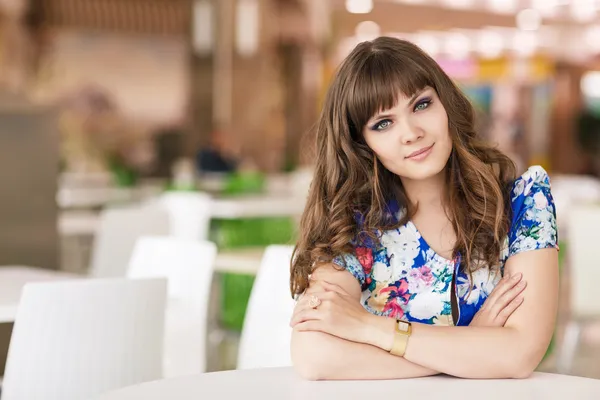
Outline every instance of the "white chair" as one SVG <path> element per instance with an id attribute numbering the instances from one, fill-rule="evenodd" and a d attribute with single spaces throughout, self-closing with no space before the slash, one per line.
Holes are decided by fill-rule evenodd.
<path id="1" fill-rule="evenodd" d="M 160 276 L 168 278 L 168 299 L 166 315 L 163 373 L 165 377 L 171 377 L 206 372 L 207 317 L 213 273 L 217 249 L 214 243 L 168 237 L 144 237 L 139 239 L 135 247 L 128 272 L 130 278 L 156 277 Z"/>
<path id="2" fill-rule="evenodd" d="M 164 208 L 168 212 L 170 224 L 170 235 L 181 238 L 199 240 L 208 240 L 211 215 L 211 198 L 208 194 L 199 192 L 179 192 L 175 191 L 165 193 L 159 198 L 159 202 Z"/>
<path id="3" fill-rule="evenodd" d="M 600 279 L 600 248 L 598 244 L 597 232 L 600 225 L 600 205 L 575 206 L 570 210 L 568 222 L 569 236 L 567 253 L 570 300 L 569 320 L 567 324 L 562 343 L 558 350 L 557 370 L 561 373 L 567 374 L 571 372 L 574 358 L 579 344 L 582 330 L 589 322 L 600 320 L 600 293 L 598 286 Z"/>
<path id="4" fill-rule="evenodd" d="M 153 207 L 132 206 L 121 208 L 109 208 L 102 211 L 100 218 L 100 225 L 96 234 L 92 251 L 90 271 L 90 275 L 95 278 L 122 277 L 126 275 L 127 268 L 133 249 L 138 238 L 145 235 L 166 235 L 169 231 L 169 221 L 168 214 L 163 210 Z"/>
<path id="5" fill-rule="evenodd" d="M 290 271 L 290 264 L 293 251 L 293 246 L 285 246 L 275 245 L 267 248 L 253 286 L 246 313 L 240 341 L 237 365 L 237 369 L 244 369 L 287 366 L 291 365 L 290 347 L 292 330 L 289 326 L 289 322 L 292 315 L 295 302 L 290 293 L 289 287 Z"/>
<path id="6" fill-rule="evenodd" d="M 83 279 L 63 282 L 27 284 L 24 288 L 10 344 L 2 391 L 2 400 L 77 400 L 86 399 L 104 392 L 160 378 L 166 292 L 166 279 L 152 279 L 135 281 L 123 279 Z"/>

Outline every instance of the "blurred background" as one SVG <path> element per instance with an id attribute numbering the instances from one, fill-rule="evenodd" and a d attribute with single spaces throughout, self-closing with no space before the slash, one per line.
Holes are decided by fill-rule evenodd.
<path id="1" fill-rule="evenodd" d="M 292 245 L 311 177 L 312 135 L 323 97 L 337 64 L 358 42 L 384 35 L 412 40 L 435 58 L 476 105 L 480 132 L 513 158 L 521 171 L 531 164 L 541 164 L 551 175 L 558 214 L 561 244 L 561 311 L 555 339 L 541 368 L 581 375 L 600 378 L 599 296 L 596 290 L 600 260 L 594 244 L 600 195 L 600 0 L 564 0 L 0 0 L 0 266 L 24 265 L 77 275 L 124 276 L 136 238 L 163 233 L 156 225 L 131 222 L 128 218 L 114 218 L 113 210 L 139 210 L 158 200 L 169 204 L 170 234 L 212 240 L 218 247 L 208 313 L 208 370 L 234 369 L 247 303 L 266 247 L 273 244 Z M 0 356 L 5 359 L 13 324 L 0 324 Z M 583 213 L 575 223 L 569 212 L 576 208 Z"/>

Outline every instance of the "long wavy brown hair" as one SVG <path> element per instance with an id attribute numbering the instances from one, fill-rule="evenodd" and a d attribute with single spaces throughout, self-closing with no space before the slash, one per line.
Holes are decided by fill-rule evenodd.
<path id="1" fill-rule="evenodd" d="M 410 203 L 399 178 L 384 167 L 366 143 L 362 133 L 365 125 L 375 113 L 396 106 L 400 93 L 409 97 L 427 86 L 434 88 L 448 115 L 448 122 L 453 148 L 445 169 L 447 187 L 444 202 L 457 239 L 453 252 L 455 257 L 460 253 L 462 261 L 461 265 L 470 275 L 477 269 L 485 266 L 496 267 L 509 228 L 511 216 L 509 197 L 510 185 L 515 178 L 515 165 L 509 158 L 480 139 L 474 127 L 474 111 L 469 101 L 437 63 L 417 46 L 407 41 L 381 36 L 373 41 L 361 42 L 341 64 L 328 91 L 316 130 L 316 165 L 306 207 L 301 220 L 299 238 L 292 258 L 290 283 L 292 295 L 302 294 L 309 285 L 309 276 L 318 264 L 331 262 L 333 258 L 344 253 L 354 253 L 354 245 L 368 237 L 379 244 L 376 232 L 403 225 L 416 213 L 416 206 Z M 391 201 L 396 202 L 407 211 L 401 221 L 389 221 L 387 206 Z M 362 222 L 357 222 L 357 214 Z"/>

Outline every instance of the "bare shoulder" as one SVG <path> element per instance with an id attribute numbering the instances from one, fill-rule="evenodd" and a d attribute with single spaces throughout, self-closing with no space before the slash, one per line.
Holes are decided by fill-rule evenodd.
<path id="1" fill-rule="evenodd" d="M 360 285 L 354 276 L 345 269 L 333 263 L 323 263 L 316 267 L 311 276 L 311 283 L 308 290 L 310 293 L 310 287 L 313 286 L 313 282 L 323 281 L 337 285 L 341 287 L 349 294 L 353 297 L 360 298 L 361 293 L 361 289 Z"/>

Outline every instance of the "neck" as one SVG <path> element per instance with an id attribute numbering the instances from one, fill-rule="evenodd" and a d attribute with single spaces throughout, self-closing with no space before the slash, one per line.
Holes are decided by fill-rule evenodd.
<path id="1" fill-rule="evenodd" d="M 407 196 L 411 204 L 421 209 L 419 210 L 443 207 L 443 195 L 446 188 L 445 175 L 443 171 L 438 174 L 429 178 L 421 180 L 417 180 L 401 178 L 402 183 Z"/>

